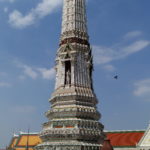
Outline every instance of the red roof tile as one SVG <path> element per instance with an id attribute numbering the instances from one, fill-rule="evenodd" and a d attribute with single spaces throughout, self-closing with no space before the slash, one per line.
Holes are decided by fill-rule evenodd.
<path id="1" fill-rule="evenodd" d="M 112 146 L 115 147 L 135 147 L 136 145 L 140 140 L 144 134 L 144 131 L 137 131 L 123 132 L 119 131 L 121 132 L 110 132 L 106 133 L 108 139 L 110 139 L 111 143 Z"/>

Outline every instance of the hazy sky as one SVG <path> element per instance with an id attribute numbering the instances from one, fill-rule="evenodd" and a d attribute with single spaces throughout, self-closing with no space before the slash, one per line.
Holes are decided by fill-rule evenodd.
<path id="1" fill-rule="evenodd" d="M 4 147 L 9 144 L 11 138 L 14 132 L 17 133 L 21 131 L 27 132 L 29 125 L 32 132 L 39 132 L 41 129 L 41 124 L 46 121 L 44 114 L 49 108 L 48 100 L 54 88 L 55 74 L 54 69 L 56 52 L 58 48 L 61 26 L 61 14 L 62 0 L 0 0 L 0 111 L 0 147 Z M 99 100 L 98 109 L 102 115 L 102 122 L 107 130 L 145 129 L 148 125 L 150 118 L 150 8 L 150 0 L 88 0 L 87 6 L 88 26 L 91 46 L 93 47 L 94 63 L 95 67 L 94 72 L 94 85 L 95 91 Z M 115 74 L 120 75 L 118 80 L 112 79 Z"/>

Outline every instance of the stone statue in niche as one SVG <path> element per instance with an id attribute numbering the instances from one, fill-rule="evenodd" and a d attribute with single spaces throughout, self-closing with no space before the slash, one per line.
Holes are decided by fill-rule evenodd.
<path id="1" fill-rule="evenodd" d="M 71 84 L 71 73 L 69 69 L 66 74 L 66 84 L 69 85 Z"/>
<path id="2" fill-rule="evenodd" d="M 65 85 L 70 85 L 71 83 L 71 62 L 70 61 L 66 61 L 65 64 Z"/>

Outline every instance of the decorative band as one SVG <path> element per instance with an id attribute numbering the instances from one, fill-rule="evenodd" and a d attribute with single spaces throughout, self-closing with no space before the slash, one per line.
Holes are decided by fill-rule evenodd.
<path id="1" fill-rule="evenodd" d="M 71 37 L 73 38 L 67 38 L 63 40 L 60 42 L 60 46 L 68 43 L 74 43 L 83 44 L 89 46 L 90 46 L 89 42 L 86 40 L 79 38 L 75 37 Z"/>

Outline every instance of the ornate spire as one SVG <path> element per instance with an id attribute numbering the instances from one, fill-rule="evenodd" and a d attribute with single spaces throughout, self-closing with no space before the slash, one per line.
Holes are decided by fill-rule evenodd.
<path id="1" fill-rule="evenodd" d="M 61 38 L 60 45 L 68 43 L 67 42 L 67 41 L 72 42 L 78 42 L 83 43 L 89 45 L 88 38 L 87 27 L 86 10 L 85 0 L 64 0 L 63 12 L 62 23 L 62 27 Z"/>
<path id="2" fill-rule="evenodd" d="M 87 27 L 86 16 L 86 9 L 85 0 L 64 0 L 62 26 L 62 31 L 61 36 L 60 47 L 57 54 L 56 65 L 56 74 L 57 72 L 56 79 L 56 89 L 62 86 L 62 87 L 66 85 L 66 82 L 68 78 L 69 80 L 70 85 L 84 87 L 89 87 L 93 88 L 92 81 L 93 62 L 92 55 L 89 42 L 88 41 Z M 63 63 L 58 63 L 61 61 Z"/>
<path id="3" fill-rule="evenodd" d="M 55 90 L 50 99 L 51 104 L 51 108 L 46 114 L 49 121 L 43 125 L 43 129 L 40 135 L 43 141 L 43 143 L 36 148 L 39 150 L 45 149 L 54 150 L 99 150 L 100 145 L 104 138 L 103 129 L 103 125 L 98 121 L 101 117 L 101 115 L 96 108 L 97 100 L 96 96 L 94 92 L 92 78 L 93 66 L 93 62 L 92 53 L 88 39 L 86 20 L 85 0 L 64 0 L 62 30 L 60 44 L 57 54 L 56 61 L 56 79 Z"/>
<path id="4" fill-rule="evenodd" d="M 87 39 L 87 26 L 86 15 L 85 0 L 64 0 L 63 12 L 62 23 L 62 36 L 63 40 L 65 38 L 75 37 Z"/>

